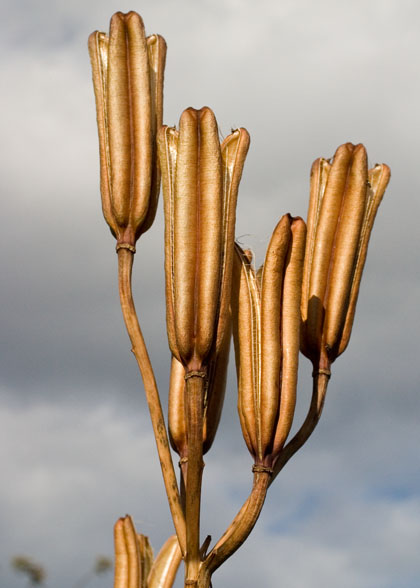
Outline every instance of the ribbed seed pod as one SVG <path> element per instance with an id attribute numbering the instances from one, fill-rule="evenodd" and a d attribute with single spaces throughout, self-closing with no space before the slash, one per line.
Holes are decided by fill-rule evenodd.
<path id="1" fill-rule="evenodd" d="M 172 535 L 165 543 L 157 555 L 149 574 L 146 584 L 147 588 L 172 588 L 178 568 L 182 558 L 181 553 L 176 535 Z"/>
<path id="2" fill-rule="evenodd" d="M 106 220 L 118 242 L 133 246 L 140 235 L 150 227 L 155 216 L 160 182 L 160 175 L 156 150 L 156 131 L 162 125 L 163 102 L 163 76 L 166 54 L 166 43 L 162 37 L 155 35 L 146 38 L 142 18 L 135 12 L 124 13 L 118 12 L 111 18 L 109 38 L 105 33 L 95 32 L 90 35 L 88 44 L 91 58 L 96 105 L 100 152 L 101 191 L 103 212 Z"/>
<path id="3" fill-rule="evenodd" d="M 148 537 L 142 534 L 136 534 L 140 560 L 140 587 L 148 588 L 148 577 L 153 565 L 153 561 L 154 557 L 153 550 L 150 544 Z"/>
<path id="4" fill-rule="evenodd" d="M 225 395 L 227 371 L 229 357 L 231 334 L 230 321 L 224 331 L 224 339 L 219 350 L 211 360 L 208 369 L 207 387 L 204 402 L 203 427 L 203 455 L 210 449 L 215 437 L 219 423 Z M 170 377 L 168 421 L 169 434 L 172 447 L 177 452 L 181 459 L 188 456 L 187 424 L 185 413 L 185 370 L 183 366 L 176 358 L 172 357 Z"/>
<path id="5" fill-rule="evenodd" d="M 126 517 L 118 520 L 114 527 L 115 566 L 115 573 L 114 588 L 139 588 L 140 582 L 140 552 L 135 529 L 131 518 L 128 514 Z"/>
<path id="6" fill-rule="evenodd" d="M 308 236 L 306 245 L 302 299 L 302 352 L 315 363 L 327 368 L 346 347 L 349 340 L 362 273 L 367 251 L 368 242 L 376 212 L 390 177 L 390 170 L 384 163 L 368 171 L 366 149 L 362 146 L 348 143 L 338 148 L 331 164 L 323 159 L 316 160 L 312 166 L 310 200 L 308 216 Z"/>
<path id="7" fill-rule="evenodd" d="M 165 264 L 167 311 L 167 325 L 169 344 L 172 354 L 188 370 L 197 370 L 209 363 L 211 353 L 221 344 L 227 319 L 231 282 L 231 271 L 237 191 L 250 138 L 244 129 L 236 130 L 220 146 L 216 120 L 211 110 L 205 107 L 200 110 L 189 108 L 181 115 L 179 132 L 172 128 L 163 127 L 159 133 L 158 140 L 165 207 Z"/>
<path id="8" fill-rule="evenodd" d="M 233 280 L 232 301 L 233 328 L 238 379 L 238 409 L 244 437 L 249 450 L 257 464 L 271 467 L 284 444 L 291 428 L 295 406 L 300 330 L 300 301 L 306 228 L 302 219 L 285 215 L 278 224 L 269 243 L 263 268 L 259 280 L 251 262 L 250 257 L 237 246 Z"/>
<path id="9" fill-rule="evenodd" d="M 147 588 L 147 581 L 153 562 L 153 552 L 147 536 L 137 534 L 131 517 L 128 515 L 117 521 L 114 527 L 115 569 L 114 588 Z"/>

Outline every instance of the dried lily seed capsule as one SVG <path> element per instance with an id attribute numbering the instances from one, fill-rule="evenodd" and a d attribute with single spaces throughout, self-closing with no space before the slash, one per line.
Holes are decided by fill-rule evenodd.
<path id="1" fill-rule="evenodd" d="M 288 251 L 285 267 L 283 282 L 282 307 L 281 346 L 282 358 L 279 409 L 276 429 L 273 442 L 272 453 L 274 457 L 278 455 L 283 447 L 290 432 L 294 416 L 297 386 L 301 320 L 300 310 L 304 254 L 306 238 L 306 225 L 301 218 L 297 217 L 292 219 L 290 228 L 291 232 L 291 241 Z"/>
<path id="2" fill-rule="evenodd" d="M 236 243 L 233 267 L 232 298 L 231 306 L 232 310 L 233 333 L 238 386 L 238 410 L 243 436 L 248 449 L 255 461 L 262 461 L 260 414 L 260 374 L 261 337 L 260 320 L 261 307 L 260 300 L 260 289 L 250 257 L 241 248 Z"/>
<path id="3" fill-rule="evenodd" d="M 114 588 L 126 588 L 128 584 L 128 556 L 125 543 L 123 523 L 123 519 L 119 519 L 114 526 L 114 542 L 115 558 L 114 581 Z"/>
<path id="4" fill-rule="evenodd" d="M 101 191 L 104 216 L 119 244 L 123 244 L 134 247 L 136 241 L 141 234 L 150 227 L 155 214 L 159 189 L 160 179 L 156 149 L 156 133 L 162 122 L 163 98 L 163 76 L 167 45 L 162 37 L 154 35 L 146 39 L 141 17 L 135 11 L 125 14 L 118 12 L 111 18 L 109 38 L 105 33 L 95 32 L 89 37 L 89 50 L 91 58 L 96 104 L 100 151 Z"/>
<path id="5" fill-rule="evenodd" d="M 300 331 L 300 298 L 302 285 L 303 256 L 305 244 L 305 223 L 300 219 L 285 215 L 278 224 L 268 247 L 265 261 L 259 279 L 244 252 L 238 246 L 234 269 L 234 286 L 232 294 L 232 307 L 235 348 L 238 377 L 238 409 L 244 438 L 256 464 L 271 467 L 282 448 L 290 431 L 295 408 Z"/>
<path id="6" fill-rule="evenodd" d="M 206 107 L 198 111 L 190 108 L 181 115 L 179 131 L 163 126 L 158 137 L 159 153 L 162 175 L 165 206 L 165 265 L 167 308 L 167 325 L 169 344 L 172 354 L 189 370 L 197 370 L 207 366 L 223 340 L 226 327 L 231 284 L 231 273 L 237 191 L 249 142 L 248 133 L 243 129 L 236 130 L 220 146 L 216 120 L 211 110 Z"/>
<path id="7" fill-rule="evenodd" d="M 178 568 L 182 558 L 181 553 L 176 535 L 172 535 L 164 544 L 156 557 L 147 580 L 147 588 L 172 588 Z"/>
<path id="8" fill-rule="evenodd" d="M 363 222 L 358 244 L 355 266 L 348 303 L 346 315 L 338 350 L 337 356 L 341 354 L 347 346 L 350 338 L 363 269 L 366 259 L 370 235 L 378 208 L 382 199 L 390 179 L 390 170 L 388 166 L 384 164 L 378 164 L 368 171 L 368 183 L 367 200 L 365 205 Z"/>
<path id="9" fill-rule="evenodd" d="M 338 148 L 332 164 L 322 159 L 316 160 L 312 167 L 310 200 L 308 216 L 308 235 L 305 255 L 301 310 L 303 324 L 301 350 L 318 367 L 329 369 L 330 365 L 345 348 L 349 339 L 361 276 L 366 256 L 368 240 L 377 209 L 389 179 L 389 168 L 384 165 L 376 167 L 381 171 L 375 175 L 382 179 L 372 187 L 368 178 L 373 177 L 372 170 L 368 172 L 366 149 L 362 146 L 348 143 Z"/>
<path id="10" fill-rule="evenodd" d="M 138 588 L 140 581 L 140 569 L 141 565 L 139 547 L 136 531 L 131 517 L 128 514 L 123 520 L 124 537 L 128 559 L 128 577 L 127 588 Z"/>
<path id="11" fill-rule="evenodd" d="M 204 455 L 210 449 L 215 437 L 220 419 L 225 394 L 227 371 L 230 347 L 231 331 L 230 323 L 225 331 L 224 343 L 209 364 L 207 386 L 204 401 L 203 432 L 203 451 Z M 182 459 L 188 457 L 187 426 L 185 412 L 185 370 L 183 365 L 173 356 L 171 366 L 169 392 L 169 403 L 168 418 L 169 434 L 172 447 Z"/>
<path id="12" fill-rule="evenodd" d="M 150 544 L 148 537 L 142 534 L 137 534 L 136 536 L 138 547 L 139 558 L 140 562 L 139 583 L 140 588 L 148 586 L 147 582 L 149 574 L 151 570 L 153 563 L 153 550 Z"/>

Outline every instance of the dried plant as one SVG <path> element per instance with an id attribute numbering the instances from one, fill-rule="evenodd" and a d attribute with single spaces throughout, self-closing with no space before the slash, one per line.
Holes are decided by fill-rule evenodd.
<path id="1" fill-rule="evenodd" d="M 302 219 L 284 215 L 273 232 L 262 268 L 255 270 L 251 253 L 234 244 L 236 205 L 239 185 L 250 139 L 246 129 L 236 129 L 220 145 L 217 121 L 210 108 L 184 110 L 178 129 L 162 126 L 165 41 L 158 34 L 146 38 L 142 20 L 135 12 L 112 16 L 109 36 L 95 31 L 89 38 L 98 121 L 103 215 L 117 240 L 120 300 L 124 319 L 143 380 L 170 509 L 176 534 L 168 539 L 155 559 L 147 537 L 138 534 L 129 515 L 115 524 L 115 588 L 168 588 L 172 586 L 181 560 L 185 561 L 185 586 L 209 587 L 213 572 L 246 540 L 259 516 L 269 486 L 293 454 L 308 440 L 321 415 L 332 363 L 345 349 L 349 340 L 371 228 L 391 173 L 385 164 L 368 170 L 366 148 L 348 143 L 339 147 L 332 161 L 319 159 L 312 165 L 308 227 Z M 238 383 L 238 411 L 244 439 L 254 461 L 252 489 L 249 496 L 221 538 L 210 548 L 210 536 L 201 544 L 200 521 L 203 456 L 212 446 L 222 411 L 232 331 L 234 340 Z M 159 191 L 162 174 L 165 220 L 166 317 L 171 366 L 167 431 L 155 378 L 136 314 L 131 289 L 132 265 L 138 239 L 153 223 Z M 288 441 L 296 403 L 299 350 L 313 362 L 313 395 L 307 416 L 295 436 Z M 168 430 L 170 442 L 180 458 L 181 476 L 178 487 L 168 441 Z"/>

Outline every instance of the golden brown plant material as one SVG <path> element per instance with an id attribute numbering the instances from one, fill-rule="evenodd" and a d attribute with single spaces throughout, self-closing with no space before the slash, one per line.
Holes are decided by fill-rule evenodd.
<path id="1" fill-rule="evenodd" d="M 99 138 L 102 205 L 104 216 L 118 243 L 134 247 L 137 238 L 151 226 L 155 215 L 160 185 L 160 175 L 156 150 L 156 134 L 162 123 L 163 103 L 163 78 L 166 54 L 166 43 L 160 35 L 153 35 L 146 38 L 142 19 L 136 12 L 125 13 L 117 12 L 111 19 L 109 36 L 97 31 L 91 34 L 88 45 L 91 58 Z"/>
<path id="2" fill-rule="evenodd" d="M 222 411 L 225 394 L 231 335 L 230 320 L 224 333 L 224 339 L 220 348 L 215 354 L 209 364 L 204 400 L 203 425 L 203 455 L 209 450 L 214 440 Z M 183 366 L 176 358 L 172 357 L 170 377 L 168 421 L 170 441 L 173 448 L 182 459 L 188 457 L 187 426 L 185 415 L 185 371 Z"/>
<path id="3" fill-rule="evenodd" d="M 303 220 L 285 215 L 278 224 L 269 243 L 260 281 L 248 255 L 236 245 L 236 260 L 234 268 L 234 286 L 232 298 L 235 350 L 238 378 L 238 408 L 244 438 L 256 464 L 270 468 L 284 445 L 292 424 L 295 406 L 300 332 L 300 300 L 306 228 Z"/>
<path id="4" fill-rule="evenodd" d="M 162 547 L 157 556 L 150 571 L 147 581 L 147 588 L 172 588 L 178 568 L 182 559 L 177 537 L 174 535 L 169 538 Z"/>
<path id="5" fill-rule="evenodd" d="M 216 429 L 221 407 L 223 385 L 213 397 L 214 414 L 210 422 L 205 417 L 205 403 L 211 366 L 223 346 L 228 325 L 237 192 L 249 143 L 248 133 L 243 129 L 236 130 L 220 145 L 217 123 L 213 111 L 205 107 L 200 110 L 189 108 L 181 114 L 179 130 L 163 126 L 158 136 L 159 155 L 162 172 L 165 218 L 165 266 L 168 340 L 172 354 L 185 370 L 184 406 L 186 429 L 178 406 L 175 411 L 173 439 L 181 437 L 179 448 L 187 454 L 185 506 L 187 538 L 186 565 L 186 582 L 197 581 L 201 559 L 200 548 L 200 504 L 203 463 L 203 426 L 211 425 L 209 440 Z M 183 387 L 173 374 L 171 385 L 179 398 Z"/>
<path id="6" fill-rule="evenodd" d="M 249 136 L 245 129 L 236 130 L 220 144 L 216 120 L 211 110 L 205 107 L 200 110 L 189 108 L 181 115 L 179 131 L 165 126 L 161 129 L 158 139 L 165 208 L 165 264 L 168 338 L 172 354 L 189 370 L 199 370 L 208 364 L 212 351 L 221 345 L 228 317 L 237 193 L 240 179 L 249 143 Z"/>
<path id="7" fill-rule="evenodd" d="M 331 163 L 323 158 L 314 161 L 311 172 L 311 184 L 308 217 L 308 233 L 305 256 L 302 302 L 302 352 L 314 363 L 314 367 L 328 370 L 330 365 L 345 349 L 350 338 L 361 277 L 366 257 L 369 239 L 376 213 L 390 177 L 390 169 L 384 164 L 378 164 L 368 171 L 366 150 L 363 145 L 347 143 L 338 148 Z"/>

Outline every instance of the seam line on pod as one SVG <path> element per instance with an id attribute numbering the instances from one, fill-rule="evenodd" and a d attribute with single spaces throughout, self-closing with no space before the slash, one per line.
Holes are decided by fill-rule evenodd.
<path id="1" fill-rule="evenodd" d="M 260 291 L 256 279 L 251 277 L 253 269 L 249 263 L 249 269 L 245 268 L 245 273 L 248 289 L 249 300 L 251 312 L 251 354 L 254 397 L 254 413 L 256 417 L 257 433 L 257 450 L 260 457 L 261 455 L 261 416 L 260 412 L 261 398 L 261 325 Z"/>
<path id="2" fill-rule="evenodd" d="M 132 85 L 131 58 L 129 40 L 129 35 L 127 23 L 125 23 L 125 33 L 126 51 L 127 61 L 126 65 L 127 69 L 128 97 L 129 118 L 130 138 L 130 191 L 129 195 L 130 209 L 131 211 L 134 191 L 134 159 L 135 155 L 134 144 L 134 131 L 133 108 Z"/>
<path id="3" fill-rule="evenodd" d="M 99 56 L 99 64 L 103 98 L 102 104 L 104 123 L 104 133 L 106 169 L 110 204 L 112 203 L 111 162 L 109 144 L 109 127 L 108 104 L 108 82 L 107 78 L 109 65 L 108 61 L 109 53 L 109 37 L 104 33 L 99 33 L 96 39 L 98 56 Z M 106 51 L 103 51 L 99 41 L 105 41 L 104 45 L 106 45 Z"/>
<path id="4" fill-rule="evenodd" d="M 341 229 L 342 231 L 342 223 L 343 211 L 349 197 L 348 189 L 350 181 L 350 176 L 354 163 L 354 150 L 353 150 L 347 167 L 345 183 L 344 184 L 342 197 L 335 227 L 334 234 L 331 245 L 331 250 L 326 282 L 326 286 L 322 303 L 325 309 L 328 300 L 331 287 L 331 277 L 335 263 L 337 252 L 337 240 Z M 324 331 L 325 322 L 325 314 L 322 329 Z M 353 276 L 354 274 L 354 266 L 353 268 Z M 324 338 L 324 332 L 323 333 Z"/>
<path id="5" fill-rule="evenodd" d="M 197 161 L 196 176 L 197 182 L 195 188 L 196 194 L 195 198 L 196 206 L 196 242 L 194 288 L 194 307 L 193 322 L 194 356 L 196 353 L 196 346 L 198 333 L 199 313 L 200 280 L 202 263 L 201 256 L 202 245 L 201 242 L 201 229 L 200 225 L 201 217 L 201 171 L 202 131 L 202 124 L 198 113 L 196 113 L 197 150 Z"/>
<path id="6" fill-rule="evenodd" d="M 171 149 L 169 143 L 167 135 L 168 129 L 165 129 L 165 144 L 167 172 L 168 176 L 169 198 L 169 219 L 170 227 L 169 231 L 170 235 L 170 256 L 171 278 L 171 303 L 173 316 L 174 318 L 174 300 L 175 296 L 174 287 L 175 280 L 174 273 L 174 201 L 175 181 L 175 177 L 177 165 L 173 166 L 173 161 L 170 153 Z"/>

